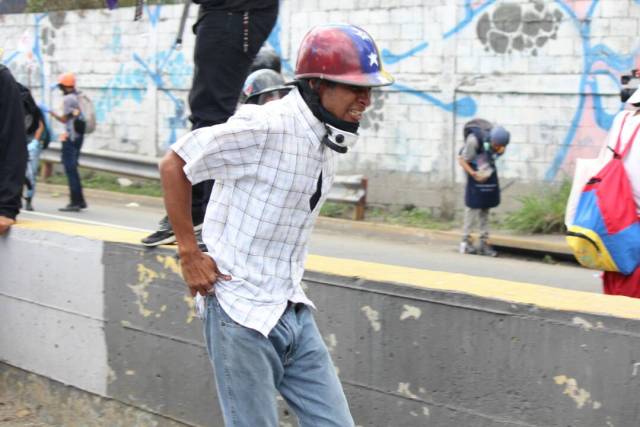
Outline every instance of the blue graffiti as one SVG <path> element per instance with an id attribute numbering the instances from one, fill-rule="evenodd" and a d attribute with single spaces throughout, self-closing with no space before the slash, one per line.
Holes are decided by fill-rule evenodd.
<path id="1" fill-rule="evenodd" d="M 426 49 L 428 45 L 427 41 L 419 44 L 415 47 L 401 54 L 394 54 L 387 49 L 383 49 L 381 53 L 382 59 L 384 63 L 388 65 L 396 63 L 401 61 L 411 56 L 413 56 L 419 52 Z"/>
<path id="2" fill-rule="evenodd" d="M 426 93 L 397 83 L 390 86 L 397 89 L 401 92 L 416 96 L 444 110 L 463 117 L 470 117 L 476 114 L 477 107 L 475 101 L 467 96 L 459 99 L 451 103 L 445 103 Z"/>
<path id="3" fill-rule="evenodd" d="M 149 18 L 151 25 L 155 28 L 160 18 L 162 5 L 156 5 L 154 8 L 153 12 L 151 11 L 151 7 L 147 5 L 145 5 L 145 10 Z"/>
<path id="4" fill-rule="evenodd" d="M 446 39 L 456 34 L 462 30 L 474 20 L 476 16 L 494 3 L 495 3 L 495 0 L 490 0 L 482 4 L 474 9 L 472 5 L 472 0 L 465 0 L 465 17 L 455 26 L 450 30 L 444 33 L 443 38 Z"/>
<path id="5" fill-rule="evenodd" d="M 130 99 L 137 103 L 142 103 L 147 90 L 146 78 L 146 73 L 142 70 L 125 71 L 124 65 L 121 65 L 119 70 L 115 77 L 101 90 L 102 94 L 95 103 L 96 119 L 97 123 L 105 123 L 108 113 L 112 111 L 126 101 Z"/>
<path id="6" fill-rule="evenodd" d="M 16 51 L 9 55 L 7 59 L 3 61 L 3 64 L 7 66 L 21 53 Z"/>
<path id="7" fill-rule="evenodd" d="M 280 58 L 282 58 L 282 49 L 280 41 L 281 25 L 279 17 L 272 31 L 267 39 L 267 44 L 271 45 Z M 285 59 L 282 59 L 282 67 L 284 71 L 290 74 L 294 74 L 294 69 L 289 61 Z"/>
<path id="8" fill-rule="evenodd" d="M 634 58 L 640 52 L 640 48 L 633 49 L 631 54 L 623 55 L 617 53 L 605 45 L 601 44 L 591 46 L 591 21 L 600 0 L 593 0 L 584 18 L 580 19 L 573 10 L 561 0 L 555 1 L 569 17 L 580 33 L 584 55 L 583 68 L 578 91 L 580 99 L 568 132 L 563 141 L 560 148 L 545 175 L 545 180 L 550 181 L 556 177 L 567 156 L 576 135 L 585 106 L 587 96 L 591 96 L 594 104 L 594 120 L 601 129 L 608 130 L 611 126 L 616 113 L 622 110 L 623 105 L 613 114 L 608 113 L 604 107 L 598 89 L 598 84 L 595 77 L 601 74 L 606 74 L 618 84 L 617 80 L 610 72 L 594 71 L 594 66 L 599 62 L 618 72 L 627 71 L 633 68 Z M 635 4 L 640 4 L 640 1 L 636 0 Z"/>
<path id="9" fill-rule="evenodd" d="M 108 47 L 111 52 L 115 54 L 119 54 L 122 50 L 122 31 L 120 26 L 116 26 L 114 30 L 114 31 L 111 44 Z"/>
<path id="10" fill-rule="evenodd" d="M 125 71 L 123 65 L 115 77 L 103 91 L 102 95 L 96 104 L 96 117 L 98 122 L 105 122 L 107 114 L 128 99 L 141 103 L 147 91 L 147 81 L 149 80 L 166 96 L 174 103 L 174 116 L 168 119 L 168 123 L 171 130 L 166 146 L 173 144 L 177 139 L 178 129 L 186 128 L 185 108 L 184 101 L 175 96 L 165 85 L 163 75 L 166 71 L 170 77 L 171 85 L 180 87 L 185 85 L 185 81 L 191 74 L 191 70 L 187 65 L 183 53 L 177 53 L 174 46 L 168 51 L 160 52 L 149 60 L 145 60 L 137 54 L 133 53 L 133 59 L 140 67 L 132 71 Z M 157 64 L 156 69 L 152 68 L 149 64 Z"/>

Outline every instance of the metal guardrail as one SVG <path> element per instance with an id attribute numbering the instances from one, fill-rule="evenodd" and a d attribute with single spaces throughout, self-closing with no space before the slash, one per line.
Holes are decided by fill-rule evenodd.
<path id="1" fill-rule="evenodd" d="M 135 155 L 106 153 L 95 151 L 82 151 L 79 162 L 82 167 L 134 177 L 153 179 L 160 179 L 157 161 Z M 362 175 L 337 175 L 328 196 L 328 201 L 342 203 L 354 204 L 353 220 L 364 220 L 366 203 L 367 179 Z M 56 162 L 60 162 L 61 149 L 60 144 L 54 144 L 41 153 L 41 160 Z"/>
<path id="2" fill-rule="evenodd" d="M 83 149 L 79 162 L 80 166 L 103 171 L 120 174 L 128 176 L 155 179 L 160 179 L 157 161 L 135 155 L 107 153 L 96 151 L 84 151 Z M 48 148 L 42 152 L 40 159 L 55 162 L 60 162 L 61 149 L 59 144 Z"/>

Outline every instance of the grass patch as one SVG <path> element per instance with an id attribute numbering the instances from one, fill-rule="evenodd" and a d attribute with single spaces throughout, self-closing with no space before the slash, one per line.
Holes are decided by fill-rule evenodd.
<path id="1" fill-rule="evenodd" d="M 390 208 L 375 207 L 367 208 L 366 217 L 367 221 L 377 222 L 421 228 L 441 230 L 449 230 L 455 226 L 455 222 L 451 220 L 442 219 L 434 216 L 430 211 L 418 208 L 413 205 L 406 205 L 402 207 L 388 207 Z"/>
<path id="2" fill-rule="evenodd" d="M 454 222 L 434 217 L 429 211 L 411 205 L 400 207 L 366 206 L 365 221 L 391 224 L 430 229 L 447 230 L 454 227 Z M 321 216 L 344 219 L 353 219 L 354 206 L 346 203 L 325 202 L 320 211 Z"/>
<path id="3" fill-rule="evenodd" d="M 351 215 L 354 208 L 351 205 L 332 202 L 325 202 L 322 206 L 320 210 L 320 216 L 330 217 L 335 218 L 347 218 Z"/>
<path id="4" fill-rule="evenodd" d="M 520 209 L 507 215 L 502 226 L 519 232 L 535 234 L 561 233 L 565 231 L 564 219 L 567 201 L 571 190 L 571 181 L 565 180 L 559 187 L 543 191 L 542 194 L 529 195 L 518 198 L 522 205 Z"/>
<path id="5" fill-rule="evenodd" d="M 139 178 L 126 178 L 133 182 L 128 186 L 122 186 L 117 180 L 123 177 L 116 174 L 83 168 L 79 169 L 83 187 L 87 188 L 118 192 L 130 194 L 141 195 L 156 197 L 162 197 L 162 190 L 160 182 L 158 180 Z M 47 183 L 61 185 L 67 185 L 67 180 L 65 175 L 61 173 L 55 173 L 44 181 Z"/>

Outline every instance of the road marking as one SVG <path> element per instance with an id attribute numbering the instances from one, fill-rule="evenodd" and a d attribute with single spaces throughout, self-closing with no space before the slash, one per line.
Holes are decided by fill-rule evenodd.
<path id="1" fill-rule="evenodd" d="M 73 222 L 81 223 L 91 225 L 96 225 L 106 227 L 111 227 L 138 232 L 150 233 L 152 230 L 126 226 L 115 224 L 97 221 L 88 220 L 76 218 L 60 215 L 51 214 L 40 212 L 26 211 L 22 211 L 21 214 L 27 216 L 31 216 L 47 218 L 66 221 Z"/>

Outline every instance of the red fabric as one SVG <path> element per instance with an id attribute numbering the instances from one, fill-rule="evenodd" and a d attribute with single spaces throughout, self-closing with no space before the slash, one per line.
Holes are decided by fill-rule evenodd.
<path id="1" fill-rule="evenodd" d="M 592 180 L 598 180 L 597 184 L 592 185 L 596 189 L 598 205 L 604 221 L 605 226 L 609 234 L 615 234 L 624 229 L 638 220 L 635 202 L 631 185 L 625 170 L 622 160 L 631 147 L 640 128 L 640 123 L 636 128 L 626 146 L 624 152 L 620 153 L 621 138 L 622 130 L 628 114 L 623 120 L 615 149 L 616 153 L 621 155 L 618 157 L 614 157 Z"/>
<path id="2" fill-rule="evenodd" d="M 604 272 L 603 277 L 603 283 L 604 293 L 610 295 L 621 295 L 636 298 L 640 298 L 640 266 L 630 275 L 626 276 L 620 273 L 614 272 Z"/>

